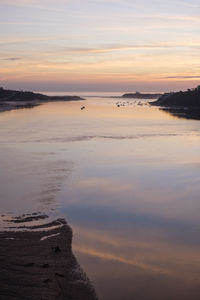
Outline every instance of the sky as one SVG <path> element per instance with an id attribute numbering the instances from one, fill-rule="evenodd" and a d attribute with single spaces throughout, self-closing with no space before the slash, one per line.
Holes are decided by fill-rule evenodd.
<path id="1" fill-rule="evenodd" d="M 195 0 L 0 0 L 0 87 L 39 91 L 90 91 L 115 92 L 122 91 L 126 92 L 137 91 L 172 91 L 194 87 L 200 84 L 200 0 Z"/>

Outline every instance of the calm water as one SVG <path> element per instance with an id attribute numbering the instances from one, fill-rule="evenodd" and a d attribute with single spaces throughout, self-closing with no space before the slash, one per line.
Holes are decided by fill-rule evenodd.
<path id="1" fill-rule="evenodd" d="M 49 103 L 33 108 L 0 113 L 0 158 L 1 162 L 0 179 L 0 201 L 2 214 L 18 214 L 39 211 L 47 213 L 53 217 L 64 216 L 72 227 L 74 235 L 73 242 L 73 251 L 94 285 L 100 300 L 165 299 L 186 299 L 190 300 L 199 299 L 200 289 L 200 141 L 200 121 L 194 120 L 179 119 L 155 107 L 137 105 L 136 101 L 124 101 L 126 106 L 116 107 L 118 99 L 89 97 L 87 101 Z M 82 105 L 86 106 L 86 110 L 79 110 Z"/>

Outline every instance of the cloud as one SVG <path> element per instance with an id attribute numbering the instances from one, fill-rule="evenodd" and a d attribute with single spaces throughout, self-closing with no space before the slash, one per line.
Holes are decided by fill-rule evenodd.
<path id="1" fill-rule="evenodd" d="M 39 35 L 31 36 L 13 37 L 15 36 L 2 37 L 0 40 L 0 45 L 3 46 L 7 46 L 15 44 L 17 45 L 19 44 L 23 44 L 35 42 L 53 42 L 75 40 L 84 36 L 82 35 L 75 34 L 67 35 L 62 34 L 64 35 L 56 34 L 58 35 L 51 35 L 43 36 Z M 0 23 L 1 25 L 1 21 Z"/>
<path id="2" fill-rule="evenodd" d="M 200 77 L 200 75 L 179 75 L 181 76 L 177 75 L 179 76 L 171 76 L 163 77 L 163 79 L 199 79 Z"/>
<path id="3" fill-rule="evenodd" d="M 18 44 L 30 42 L 43 41 L 49 40 L 49 38 L 45 37 L 25 37 L 19 38 L 7 37 L 9 38 L 5 38 L 1 39 L 0 44 L 1 45 Z"/>
<path id="4" fill-rule="evenodd" d="M 66 50 L 71 52 L 84 53 L 104 53 L 116 51 L 125 50 L 140 49 L 157 48 L 163 47 L 164 46 L 148 45 L 117 45 L 115 46 L 108 46 L 96 48 L 67 48 Z"/>
<path id="5" fill-rule="evenodd" d="M 186 7 L 199 8 L 200 6 L 200 4 L 198 2 L 197 0 L 195 3 L 190 2 L 192 1 L 191 0 L 189 1 L 185 0 L 187 1 L 181 0 L 177 0 L 175 1 L 173 0 L 173 4 L 174 3 L 181 5 L 188 6 Z"/>
<path id="6" fill-rule="evenodd" d="M 19 57 L 11 57 L 7 58 L 0 58 L 0 60 L 5 61 L 14 61 L 21 60 L 21 58 Z"/>
<path id="7" fill-rule="evenodd" d="M 200 46 L 200 43 L 171 43 L 165 42 L 167 43 L 159 43 L 145 44 L 125 45 L 108 45 L 100 47 L 94 48 L 86 48 L 82 47 L 72 48 L 66 48 L 65 50 L 70 52 L 77 53 L 83 53 L 89 54 L 94 53 L 106 53 L 115 51 L 126 50 L 145 49 L 157 49 L 155 48 L 161 49 L 170 48 L 189 47 L 193 47 Z"/>
<path id="8" fill-rule="evenodd" d="M 55 1 L 53 0 L 42 0 L 44 1 L 36 0 L 1 0 L 1 2 L 0 4 L 7 5 L 11 6 L 20 7 L 31 9 L 36 9 L 50 11 L 63 11 L 55 6 Z M 60 0 L 58 1 L 62 3 L 63 0 Z M 54 7 L 50 7 L 50 5 L 54 5 Z M 57 2 L 56 3 L 57 5 Z"/>

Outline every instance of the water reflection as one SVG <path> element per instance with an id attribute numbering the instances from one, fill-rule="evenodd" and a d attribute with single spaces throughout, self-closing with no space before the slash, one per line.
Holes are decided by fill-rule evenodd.
<path id="1" fill-rule="evenodd" d="M 159 206 L 160 211 L 153 212 L 143 208 L 143 213 L 138 211 L 139 203 L 141 199 L 137 193 L 132 195 L 132 203 L 126 203 L 130 193 L 131 187 L 123 187 L 120 194 L 120 184 L 118 183 L 117 188 L 111 187 L 109 181 L 105 185 L 101 183 L 91 190 L 91 185 L 76 184 L 76 189 L 80 189 L 80 193 L 77 191 L 75 197 L 70 192 L 71 205 L 67 204 L 66 214 L 72 223 L 75 237 L 73 247 L 81 263 L 90 275 L 96 286 L 100 299 L 121 299 L 122 294 L 126 300 L 136 297 L 143 299 L 177 299 L 190 299 L 190 294 L 197 299 L 199 290 L 199 250 L 200 244 L 199 233 L 199 222 L 185 219 L 182 215 L 187 214 L 189 204 L 185 209 L 175 200 L 176 196 L 162 207 L 162 194 L 154 201 L 150 200 L 152 208 Z M 177 217 L 173 210 L 171 214 L 169 210 L 179 205 Z M 168 208 L 168 216 L 164 216 L 164 208 Z M 82 196 L 79 203 L 77 194 L 87 194 Z M 193 202 L 190 206 L 198 207 Z"/>
<path id="2" fill-rule="evenodd" d="M 116 103 L 117 99 L 95 98 L 83 102 L 57 103 L 48 103 L 28 111 L 18 111 L 0 114 L 0 125 L 1 145 L 0 152 L 3 172 L 0 172 L 1 211 L 17 210 L 24 211 L 35 210 L 42 207 L 45 212 L 55 208 L 57 214 L 64 216 L 72 227 L 74 234 L 73 248 L 79 261 L 94 284 L 100 299 L 106 300 L 119 299 L 198 299 L 200 290 L 200 272 L 199 261 L 200 239 L 199 235 L 200 223 L 199 209 L 200 158 L 199 122 L 195 120 L 178 119 L 155 107 L 139 106 L 135 103 L 117 108 Z M 83 111 L 79 108 L 83 105 L 87 108 Z"/>
<path id="3" fill-rule="evenodd" d="M 200 120 L 200 109 L 196 108 L 176 108 L 170 107 L 172 108 L 162 108 L 163 111 L 167 112 L 176 117 L 181 118 L 187 119 Z"/>

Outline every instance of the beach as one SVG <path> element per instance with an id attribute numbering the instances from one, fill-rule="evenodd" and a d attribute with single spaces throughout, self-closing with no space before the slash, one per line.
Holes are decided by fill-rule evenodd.
<path id="1" fill-rule="evenodd" d="M 40 225 L 26 226 L 26 222 L 33 222 L 39 218 L 44 219 L 44 216 L 32 215 L 24 216 L 7 220 L 8 225 L 7 230 L 0 232 L 0 298 L 4 300 L 18 299 L 35 300 L 61 300 L 68 299 L 93 300 L 97 299 L 93 288 L 87 276 L 81 268 L 72 252 L 72 230 L 64 219 L 59 219 L 41 226 Z"/>

